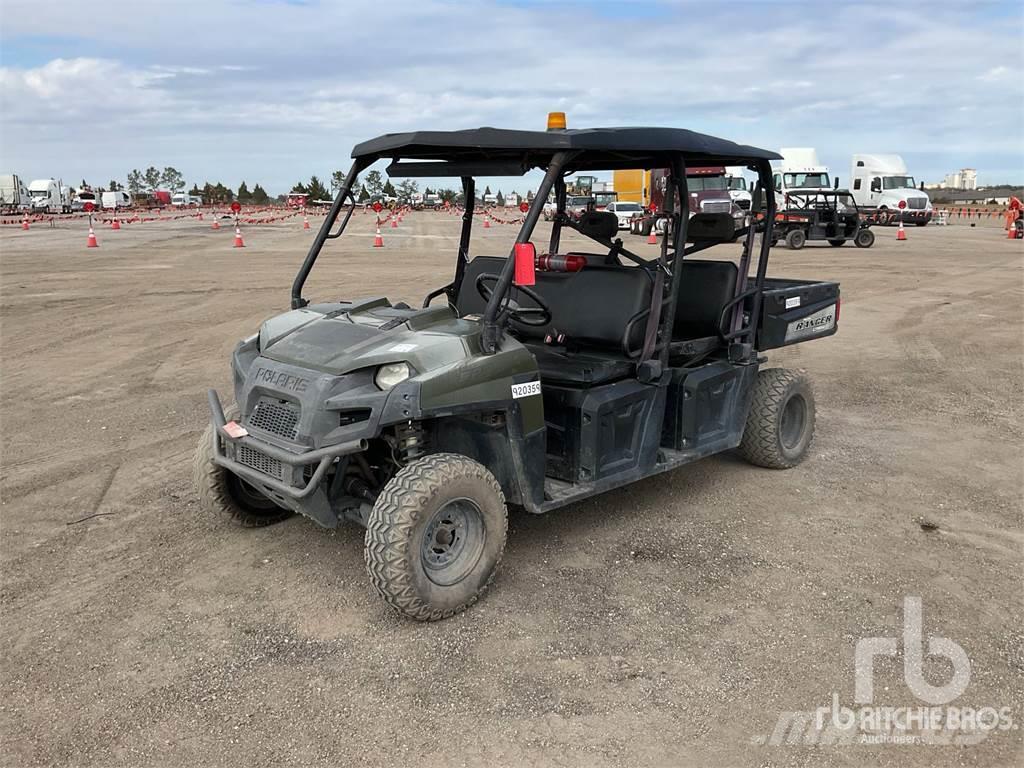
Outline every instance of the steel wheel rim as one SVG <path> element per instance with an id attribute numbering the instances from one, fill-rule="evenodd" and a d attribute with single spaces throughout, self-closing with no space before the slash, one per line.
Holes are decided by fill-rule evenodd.
<path id="1" fill-rule="evenodd" d="M 479 506 L 472 500 L 464 497 L 448 501 L 436 511 L 424 529 L 421 544 L 421 560 L 427 577 L 438 586 L 451 586 L 462 581 L 474 570 L 484 550 L 485 538 L 484 518 Z"/>
<path id="2" fill-rule="evenodd" d="M 779 430 L 780 441 L 784 449 L 793 450 L 797 448 L 802 440 L 807 419 L 807 403 L 800 394 L 795 394 L 784 404 Z"/>

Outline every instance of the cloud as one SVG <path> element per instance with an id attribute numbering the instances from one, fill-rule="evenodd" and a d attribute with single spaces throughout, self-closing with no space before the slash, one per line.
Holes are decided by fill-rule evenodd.
<path id="1" fill-rule="evenodd" d="M 1020 41 L 1002 20 L 965 7 L 939 5 L 926 15 L 885 4 L 835 4 L 828 15 L 810 14 L 802 3 L 649 3 L 641 17 L 601 3 L 466 4 L 399 0 L 378 15 L 357 4 L 202 2 L 146 5 L 110 0 L 102 15 L 79 3 L 47 16 L 35 3 L 7 0 L 0 44 L 17 52 L 18 40 L 52 38 L 53 57 L 40 64 L 5 56 L 0 73 L 0 164 L 27 175 L 120 176 L 137 165 L 175 164 L 192 180 L 219 178 L 234 185 L 245 178 L 281 192 L 297 179 L 343 167 L 352 145 L 381 132 L 486 125 L 539 129 L 548 110 L 566 110 L 571 125 L 665 124 L 686 127 L 765 147 L 813 145 L 831 165 L 844 171 L 854 151 L 901 152 L 919 177 L 931 178 L 967 163 L 994 175 L 1024 174 L 1019 150 L 1021 85 L 1008 79 L 1017 99 L 1007 98 L 1006 67 L 970 74 L 951 50 L 984 50 L 990 59 L 1013 61 Z M 93 50 L 97 55 L 65 56 L 63 50 Z"/>
<path id="2" fill-rule="evenodd" d="M 1012 72 L 1007 66 L 999 65 L 988 70 L 984 74 L 979 75 L 977 79 L 988 82 L 990 82 L 1004 79 Z"/>

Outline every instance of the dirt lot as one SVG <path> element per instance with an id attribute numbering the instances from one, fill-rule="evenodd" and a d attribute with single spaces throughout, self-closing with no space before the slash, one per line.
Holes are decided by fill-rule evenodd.
<path id="1" fill-rule="evenodd" d="M 750 765 L 1010 765 L 1022 760 L 1024 633 L 1021 622 L 1024 249 L 993 226 L 911 229 L 905 244 L 884 228 L 874 249 L 776 249 L 770 273 L 843 282 L 840 335 L 772 355 L 771 363 L 807 368 L 817 388 L 819 428 L 811 459 L 789 472 L 756 469 L 728 454 L 543 517 L 512 514 L 506 558 L 493 591 L 469 612 L 435 625 L 401 621 L 373 594 L 364 573 L 361 531 L 352 526 L 330 533 L 301 518 L 257 532 L 238 529 L 200 513 L 190 485 L 190 456 L 207 419 L 205 389 L 229 392 L 228 357 L 235 341 L 287 306 L 291 278 L 311 238 L 298 221 L 245 229 L 246 250 L 231 249 L 232 229 L 212 232 L 208 220 L 141 224 L 99 233 L 101 248 L 87 251 L 82 225 L 2 231 L 2 673 L 0 761 L 5 765 Z M 771 745 L 780 714 L 854 702 L 854 648 L 860 638 L 901 636 L 905 596 L 922 598 L 924 632 L 958 642 L 970 657 L 970 685 L 953 706 L 1009 708 L 1016 728 L 968 745 Z M 307 295 L 330 298 L 377 294 L 416 302 L 451 274 L 457 219 L 421 212 L 385 234 L 385 250 L 372 250 L 370 216 L 357 215 L 352 234 L 332 245 L 307 288 Z M 875 661 L 875 705 L 923 707 L 904 682 L 902 654 Z M 474 253 L 506 253 L 513 228 L 478 229 Z M 929 657 L 924 670 L 934 686 L 948 681 L 952 665 Z"/>

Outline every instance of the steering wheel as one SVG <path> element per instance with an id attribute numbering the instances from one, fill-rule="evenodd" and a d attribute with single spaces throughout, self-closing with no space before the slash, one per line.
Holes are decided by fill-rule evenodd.
<path id="1" fill-rule="evenodd" d="M 515 286 L 515 290 L 521 292 L 537 305 L 537 307 L 522 307 L 513 299 L 509 297 L 505 306 L 505 310 L 511 320 L 526 326 L 541 327 L 550 323 L 552 319 L 551 311 L 542 298 L 532 289 L 522 286 Z M 477 278 L 475 283 L 478 293 L 485 301 L 489 302 L 493 293 L 493 288 L 486 283 L 497 283 L 499 276 L 492 273 L 484 273 Z"/>

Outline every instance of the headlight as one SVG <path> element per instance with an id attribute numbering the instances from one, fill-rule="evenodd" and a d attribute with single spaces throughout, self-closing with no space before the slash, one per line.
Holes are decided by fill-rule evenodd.
<path id="1" fill-rule="evenodd" d="M 412 374 L 410 367 L 405 362 L 397 363 L 387 364 L 380 367 L 375 375 L 374 380 L 375 384 L 382 390 L 387 390 L 404 381 L 409 378 Z"/>

